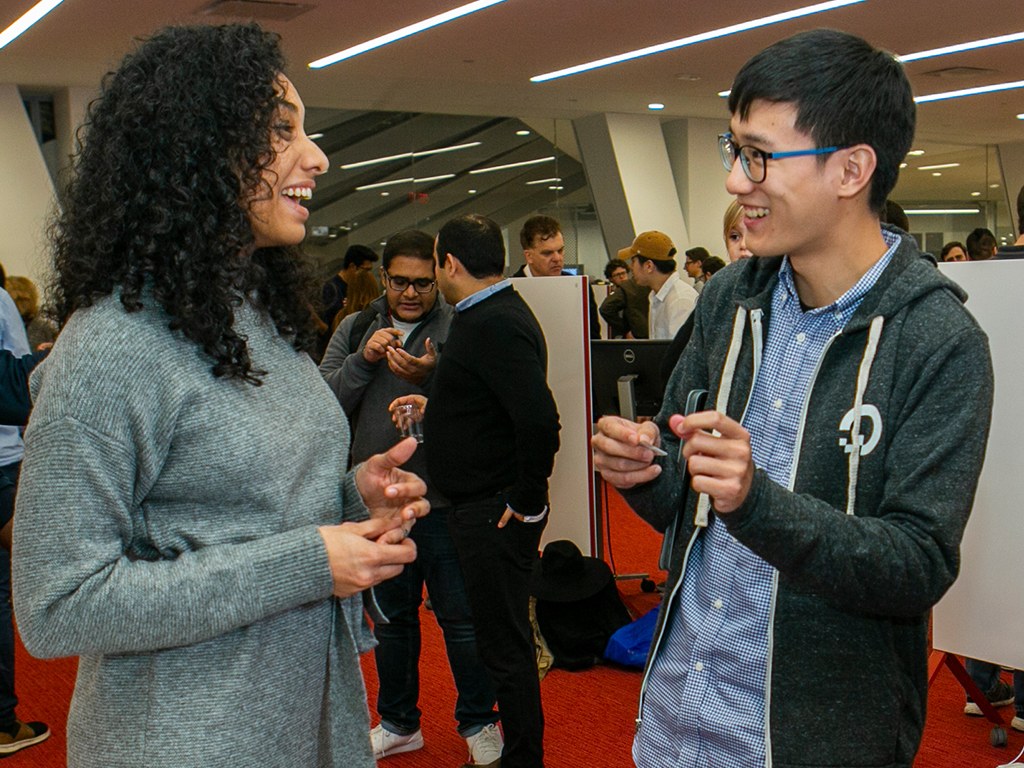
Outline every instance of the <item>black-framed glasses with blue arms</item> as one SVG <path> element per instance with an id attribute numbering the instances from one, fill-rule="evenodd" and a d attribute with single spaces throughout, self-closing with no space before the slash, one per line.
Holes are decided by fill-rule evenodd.
<path id="1" fill-rule="evenodd" d="M 767 172 L 767 160 L 772 159 L 782 159 L 792 157 L 822 155 L 832 153 L 848 147 L 841 146 L 782 152 L 768 152 L 749 145 L 739 145 L 734 141 L 731 132 L 719 136 L 719 149 L 722 162 L 727 171 L 731 171 L 738 158 L 746 176 L 754 183 L 760 183 L 765 180 Z"/>
<path id="2" fill-rule="evenodd" d="M 400 293 L 405 291 L 411 283 L 416 293 L 423 294 L 429 293 L 435 285 L 437 281 L 427 278 L 419 278 L 411 280 L 403 276 L 391 276 L 385 271 L 384 273 L 388 284 L 391 289 Z"/>

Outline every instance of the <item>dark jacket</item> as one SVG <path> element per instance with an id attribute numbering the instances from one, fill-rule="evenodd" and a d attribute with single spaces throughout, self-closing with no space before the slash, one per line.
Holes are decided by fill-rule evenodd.
<path id="1" fill-rule="evenodd" d="M 911 240 L 904 236 L 890 263 L 843 331 L 826 348 L 805 404 L 790 491 L 773 482 L 758 468 L 743 506 L 720 518 L 733 536 L 778 570 L 769 625 L 768 743 L 774 768 L 797 766 L 879 766 L 909 768 L 922 736 L 927 696 L 927 639 L 929 611 L 958 576 L 960 541 L 972 504 L 985 452 L 994 386 L 987 337 L 963 306 L 966 294 L 925 260 Z M 670 381 L 658 422 L 668 455 L 675 458 L 679 442 L 666 427 L 670 414 L 680 411 L 691 388 L 708 389 L 708 401 L 739 422 L 749 397 L 761 348 L 768 335 L 772 294 L 782 258 L 743 259 L 721 271 L 706 287 L 698 303 L 693 335 Z M 661 459 L 665 471 L 652 483 L 623 493 L 633 508 L 659 530 L 665 530 L 683 498 L 675 460 Z M 674 595 L 705 497 L 690 493 L 677 531 L 667 589 Z M 853 422 L 862 424 L 861 451 L 851 451 Z M 656 655 L 664 625 L 659 623 L 650 658 Z M 735 355 L 734 376 L 722 375 Z"/>
<path id="2" fill-rule="evenodd" d="M 411 384 L 392 373 L 385 359 L 374 363 L 367 362 L 362 352 L 373 333 L 383 327 L 393 327 L 386 296 L 380 296 L 369 305 L 377 314 L 357 343 L 355 349 L 350 349 L 350 333 L 359 314 L 355 313 L 344 319 L 331 339 L 319 369 L 352 423 L 351 461 L 358 463 L 377 453 L 387 451 L 401 439 L 401 434 L 389 418 L 388 407 L 395 398 L 411 394 L 427 395 L 432 373 L 422 385 Z M 436 350 L 444 345 L 454 311 L 439 293 L 434 306 L 425 314 L 420 323 L 402 342 L 403 349 L 416 358 L 426 354 L 425 340 L 429 337 Z M 419 448 L 403 467 L 420 476 L 428 485 L 427 499 L 437 508 L 448 503 L 436 491 L 426 472 L 425 452 Z"/>
<path id="3" fill-rule="evenodd" d="M 589 335 L 591 339 L 601 339 L 601 326 L 600 326 L 598 309 L 593 290 L 588 281 L 589 301 L 589 324 L 590 328 Z M 526 277 L 526 266 L 524 263 L 516 272 L 511 275 L 513 278 Z M 562 270 L 562 276 L 575 276 L 572 273 Z"/>
<path id="4" fill-rule="evenodd" d="M 507 491 L 506 503 L 517 513 L 528 516 L 540 514 L 548 503 L 548 482 L 559 445 L 560 426 L 556 404 L 546 382 L 547 350 L 543 332 L 529 307 L 511 285 L 456 314 L 431 384 L 431 394 L 424 418 L 424 445 L 429 473 L 438 490 L 456 504 L 479 500 Z"/>
<path id="5" fill-rule="evenodd" d="M 631 332 L 634 339 L 646 339 L 649 335 L 650 288 L 639 285 L 630 277 L 601 303 L 599 312 L 608 324 L 613 338 L 624 338 L 627 332 Z"/>

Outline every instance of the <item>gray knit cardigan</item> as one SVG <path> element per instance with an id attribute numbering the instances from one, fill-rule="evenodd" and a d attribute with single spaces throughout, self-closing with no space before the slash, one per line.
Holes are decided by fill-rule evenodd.
<path id="1" fill-rule="evenodd" d="M 167 316 L 156 307 L 128 314 L 113 296 L 75 313 L 31 381 L 35 400 L 17 502 L 13 560 L 14 600 L 19 628 L 28 651 L 39 657 L 81 656 L 68 722 L 69 768 L 248 766 L 370 768 L 369 720 L 357 653 L 370 647 L 358 599 L 337 602 L 319 525 L 368 517 L 346 467 L 350 434 L 345 416 L 312 362 L 279 336 L 271 323 L 246 306 L 236 311 L 236 330 L 246 335 L 254 367 L 268 372 L 261 387 L 212 377 L 210 360 L 178 332 L 169 330 Z"/>

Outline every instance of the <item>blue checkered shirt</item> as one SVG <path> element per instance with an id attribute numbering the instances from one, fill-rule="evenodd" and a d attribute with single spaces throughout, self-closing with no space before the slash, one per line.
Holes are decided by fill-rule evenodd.
<path id="1" fill-rule="evenodd" d="M 769 628 L 776 570 L 736 540 L 712 514 L 708 526 L 692 545 L 678 598 L 645 687 L 641 725 L 634 743 L 633 756 L 638 768 L 759 768 L 766 764 L 766 695 Z M 851 289 L 832 305 L 803 312 L 788 259 L 784 259 L 772 299 L 771 320 L 761 366 L 742 425 L 750 432 L 754 463 L 777 483 L 789 489 L 801 415 L 819 361 L 833 338 L 841 331 L 892 258 L 900 237 L 882 231 L 888 250 Z"/>

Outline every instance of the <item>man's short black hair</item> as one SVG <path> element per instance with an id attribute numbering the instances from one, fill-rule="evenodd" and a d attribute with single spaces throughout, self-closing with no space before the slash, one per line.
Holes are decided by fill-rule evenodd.
<path id="1" fill-rule="evenodd" d="M 650 259 L 638 254 L 633 257 L 637 259 L 641 265 L 645 262 L 649 261 L 653 263 L 660 274 L 670 274 L 677 270 L 677 262 L 673 259 Z M 675 249 L 672 249 L 672 254 L 675 254 Z"/>
<path id="2" fill-rule="evenodd" d="M 525 222 L 520 232 L 520 241 L 524 250 L 532 248 L 535 238 L 539 236 L 544 241 L 562 232 L 560 221 L 552 217 L 541 215 L 535 215 Z"/>
<path id="3" fill-rule="evenodd" d="M 343 263 L 343 269 L 347 269 L 350 265 L 360 266 L 368 261 L 375 264 L 379 259 L 377 253 L 367 246 L 357 244 L 349 247 L 346 252 Z"/>
<path id="4" fill-rule="evenodd" d="M 691 248 L 685 251 L 685 254 L 687 262 L 693 261 L 694 262 L 703 263 L 705 259 L 709 258 L 711 254 L 703 247 L 697 246 L 698 247 Z"/>
<path id="5" fill-rule="evenodd" d="M 505 267 L 505 245 L 500 227 L 493 220 L 478 214 L 467 214 L 450 220 L 442 226 L 439 232 L 436 245 L 438 257 L 442 266 L 445 255 L 450 254 L 461 262 L 472 277 L 479 279 L 502 275 Z"/>
<path id="6" fill-rule="evenodd" d="M 702 271 L 704 274 L 713 275 L 726 266 L 725 262 L 722 258 L 715 256 L 710 256 L 702 261 Z"/>
<path id="7" fill-rule="evenodd" d="M 990 239 L 994 246 L 998 243 L 992 232 L 986 228 L 979 227 L 973 230 L 966 239 L 967 254 L 971 260 L 977 260 L 977 257 L 981 255 L 981 247 L 983 240 Z"/>
<path id="8" fill-rule="evenodd" d="M 410 230 L 395 234 L 387 241 L 383 253 L 383 268 L 388 272 L 392 260 L 398 256 L 405 256 L 426 261 L 433 261 L 434 239 L 425 232 L 417 230 Z"/>
<path id="9" fill-rule="evenodd" d="M 880 213 L 898 178 L 899 166 L 912 145 L 916 120 L 916 110 L 911 87 L 902 66 L 892 54 L 874 48 L 861 38 L 837 30 L 819 29 L 794 35 L 763 50 L 747 62 L 736 76 L 729 98 L 729 112 L 746 120 L 754 100 L 776 103 L 793 103 L 797 113 L 795 128 L 810 135 L 818 148 L 869 144 L 877 154 L 877 165 L 871 182 L 869 203 L 873 211 Z M 829 155 L 822 155 L 819 161 L 826 162 Z"/>
<path id="10" fill-rule="evenodd" d="M 629 267 L 625 262 L 620 259 L 614 258 L 616 259 L 610 259 L 605 266 L 604 273 L 606 279 L 611 280 L 614 272 L 619 269 L 624 269 L 629 273 Z"/>
<path id="11" fill-rule="evenodd" d="M 895 226 L 908 233 L 910 225 L 909 220 L 902 206 L 890 199 L 887 199 L 885 205 L 882 221 Z"/>

